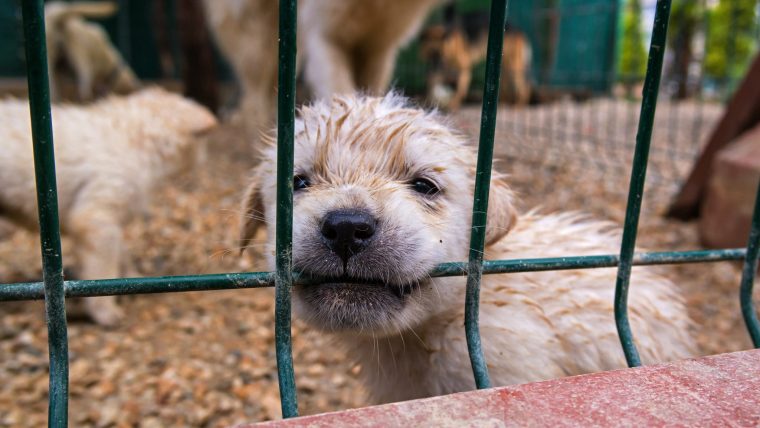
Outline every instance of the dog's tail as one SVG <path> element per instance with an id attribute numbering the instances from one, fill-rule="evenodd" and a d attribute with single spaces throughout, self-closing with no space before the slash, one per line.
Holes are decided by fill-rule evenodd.
<path id="1" fill-rule="evenodd" d="M 118 10 L 118 6 L 116 2 L 112 1 L 80 1 L 70 2 L 54 1 L 46 4 L 45 8 L 46 26 L 52 27 L 73 17 L 94 18 L 106 18 L 115 15 Z"/>

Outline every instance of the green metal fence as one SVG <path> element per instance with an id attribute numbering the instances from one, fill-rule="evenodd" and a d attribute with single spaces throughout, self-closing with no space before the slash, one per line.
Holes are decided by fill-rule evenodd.
<path id="1" fill-rule="evenodd" d="M 48 329 L 50 369 L 49 427 L 67 426 L 68 375 L 67 332 L 65 313 L 65 297 L 93 296 L 270 287 L 275 286 L 275 337 L 283 417 L 297 416 L 297 405 L 291 349 L 290 289 L 294 283 L 310 280 L 291 271 L 293 140 L 295 103 L 296 0 L 280 0 L 278 161 L 276 271 L 193 276 L 67 281 L 63 280 L 51 119 L 46 62 L 42 0 L 24 0 L 23 14 L 40 226 L 43 272 L 43 282 L 0 285 L 0 301 L 44 299 Z M 627 319 L 627 295 L 632 266 L 641 265 L 710 262 L 729 260 L 745 260 L 740 296 L 743 315 L 755 347 L 760 347 L 760 327 L 752 301 L 752 290 L 760 245 L 760 193 L 759 189 L 747 248 L 682 252 L 634 253 L 638 223 L 670 9 L 670 0 L 658 0 L 641 108 L 622 245 L 620 254 L 554 258 L 483 261 L 483 253 L 494 136 L 503 30 L 507 11 L 507 0 L 492 0 L 485 88 L 482 114 L 469 261 L 445 263 L 434 269 L 430 276 L 467 276 L 466 313 L 466 334 L 474 375 L 479 389 L 490 385 L 478 331 L 478 298 L 481 275 L 549 270 L 618 267 L 618 272 L 614 304 L 618 332 L 629 366 L 639 366 L 640 362 Z"/>

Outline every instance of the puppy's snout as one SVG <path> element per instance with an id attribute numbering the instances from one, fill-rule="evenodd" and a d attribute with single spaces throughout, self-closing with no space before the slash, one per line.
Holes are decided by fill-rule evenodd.
<path id="1" fill-rule="evenodd" d="M 346 263 L 351 256 L 361 251 L 367 246 L 374 236 L 376 229 L 377 221 L 369 212 L 362 210 L 337 210 L 328 212 L 324 217 L 321 226 L 321 233 L 326 243 L 334 253 L 335 253 Z"/>

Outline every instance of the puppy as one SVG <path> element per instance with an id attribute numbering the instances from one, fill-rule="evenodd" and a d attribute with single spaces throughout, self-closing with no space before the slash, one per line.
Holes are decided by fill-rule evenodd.
<path id="1" fill-rule="evenodd" d="M 488 29 L 488 14 L 474 13 L 464 14 L 458 21 L 452 13 L 447 13 L 447 24 L 430 26 L 422 32 L 419 56 L 428 63 L 427 79 L 428 97 L 433 103 L 450 111 L 458 110 L 467 95 L 472 78 L 473 68 L 485 59 L 487 51 Z M 508 24 L 505 32 L 503 49 L 501 94 L 502 101 L 520 106 L 528 105 L 531 94 L 529 72 L 531 57 L 531 50 L 529 42 L 525 34 Z M 455 89 L 450 96 L 445 88 L 451 84 Z"/>
<path id="2" fill-rule="evenodd" d="M 208 130 L 216 124 L 214 116 L 201 106 L 158 88 L 149 88 L 127 97 L 110 97 L 86 107 L 66 106 L 53 106 L 52 112 L 54 135 L 60 223 L 62 232 L 72 238 L 81 264 L 81 278 L 86 279 L 114 278 L 130 273 L 123 238 L 123 226 L 134 216 L 145 212 L 154 188 L 170 175 L 193 165 L 200 146 L 193 136 Z M 0 117 L 5 118 L 0 133 L 0 216 L 28 229 L 38 230 L 30 118 L 28 101 L 7 99 L 0 102 Z M 110 326 L 118 323 L 122 315 L 114 297 L 86 298 L 85 306 L 92 318 L 99 324 Z"/>
<path id="3" fill-rule="evenodd" d="M 465 278 L 429 278 L 428 273 L 440 262 L 467 260 L 476 159 L 473 149 L 438 116 L 410 107 L 403 98 L 391 94 L 383 98 L 341 96 L 301 109 L 295 128 L 293 270 L 328 279 L 317 285 L 299 285 L 294 288 L 295 313 L 314 326 L 334 334 L 361 366 L 361 375 L 374 402 L 392 402 L 469 390 L 475 387 L 467 351 L 463 321 Z M 506 385 L 625 367 L 624 355 L 617 337 L 613 314 L 614 268 L 483 276 L 481 288 L 480 333 L 493 384 Z M 513 195 L 503 177 L 495 174 L 491 186 L 487 227 L 487 259 L 507 259 L 617 253 L 620 239 L 609 223 L 590 221 L 576 214 L 539 215 L 531 212 L 517 219 Z M 642 358 L 646 364 L 686 357 L 695 351 L 687 333 L 691 323 L 675 284 L 647 269 L 636 269 L 631 284 L 630 317 Z M 241 240 L 245 245 L 262 225 L 275 225 L 275 148 L 268 148 L 245 197 Z M 269 266 L 274 268 L 274 228 L 268 229 Z"/>
<path id="4" fill-rule="evenodd" d="M 416 34 L 429 11 L 443 0 L 300 0 L 298 4 L 298 37 L 299 67 L 303 69 L 304 79 L 317 99 L 327 99 L 333 94 L 351 93 L 358 89 L 374 94 L 382 94 L 388 89 L 398 50 Z M 276 104 L 275 91 L 277 86 L 278 46 L 278 2 L 266 0 L 204 0 L 209 23 L 221 48 L 232 64 L 244 92 L 240 110 L 247 129 L 255 134 L 268 128 L 273 123 Z"/>
<path id="5" fill-rule="evenodd" d="M 299 22 L 303 31 L 302 44 L 304 48 L 304 69 L 305 79 L 315 93 L 317 99 L 328 99 L 334 94 L 350 94 L 358 89 L 377 95 L 384 93 L 388 88 L 399 49 L 411 40 L 432 8 L 441 2 L 440 0 L 369 0 L 359 1 L 330 0 L 326 1 L 304 1 Z"/>
<path id="6" fill-rule="evenodd" d="M 428 94 L 428 99 L 438 106 L 451 111 L 457 110 L 467 95 L 470 85 L 474 66 L 485 58 L 487 43 L 487 35 L 471 43 L 460 29 L 448 29 L 441 25 L 436 25 L 428 28 L 424 31 L 421 38 L 420 53 L 421 58 L 427 62 L 428 68 L 426 75 Z M 443 88 L 453 84 L 455 91 L 449 96 Z"/>
<path id="7" fill-rule="evenodd" d="M 105 18 L 113 15 L 118 11 L 114 2 L 75 2 L 67 3 L 56 1 L 45 4 L 45 15 L 48 61 L 52 97 L 55 101 L 60 98 L 58 64 L 63 61 L 73 72 L 76 78 L 79 101 L 89 101 L 96 97 L 110 93 L 125 94 L 132 92 L 138 88 L 139 82 L 134 73 L 111 43 L 108 36 L 101 26 L 88 22 L 83 18 Z"/>

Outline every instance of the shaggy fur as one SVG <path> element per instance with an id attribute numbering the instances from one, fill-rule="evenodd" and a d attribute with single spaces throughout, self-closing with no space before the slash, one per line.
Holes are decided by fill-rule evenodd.
<path id="1" fill-rule="evenodd" d="M 96 24 L 88 22 L 83 18 L 103 18 L 111 16 L 117 12 L 116 4 L 112 2 L 75 2 L 67 3 L 55 1 L 45 4 L 45 11 L 48 63 L 52 98 L 58 100 L 60 93 L 58 86 L 61 78 L 57 65 L 62 61 L 72 70 L 76 78 L 79 101 L 88 101 L 97 96 L 103 96 L 109 93 L 126 94 L 136 90 L 140 82 L 113 45 L 103 28 Z"/>
<path id="2" fill-rule="evenodd" d="M 323 284 L 294 287 L 295 313 L 315 326 L 334 333 L 361 365 L 361 373 L 374 402 L 392 402 L 474 389 L 463 324 L 465 278 L 429 278 L 427 274 L 438 262 L 467 260 L 476 155 L 470 147 L 436 115 L 409 107 L 403 99 L 389 94 L 386 98 L 340 97 L 302 109 L 295 130 L 295 172 L 307 186 L 294 192 L 293 269 L 325 278 Z M 505 385 L 625 367 L 625 360 L 616 333 L 613 315 L 614 268 L 483 276 L 481 293 L 480 331 L 493 385 Z M 487 259 L 505 259 L 617 253 L 621 239 L 611 224 L 591 220 L 576 214 L 539 215 L 532 212 L 517 218 L 512 195 L 502 176 L 495 175 L 491 187 L 487 228 Z M 646 364 L 691 356 L 695 348 L 687 334 L 691 322 L 675 285 L 651 269 L 636 268 L 632 278 L 629 313 L 641 356 Z M 268 225 L 268 262 L 274 266 L 275 175 L 275 149 L 268 148 L 244 200 L 244 226 L 241 236 L 245 244 L 261 225 Z M 353 254 L 344 264 L 324 243 L 319 230 L 326 213 L 336 209 L 360 209 L 372 213 L 378 222 L 369 246 Z M 414 185 L 422 178 L 438 185 L 438 193 L 421 194 Z"/>
<path id="3" fill-rule="evenodd" d="M 157 88 L 149 88 L 127 97 L 110 97 L 87 107 L 54 106 L 52 112 L 54 134 L 59 211 L 62 232 L 72 238 L 81 264 L 81 278 L 86 279 L 114 278 L 129 273 L 122 234 L 123 225 L 137 214 L 145 212 L 154 188 L 168 175 L 194 165 L 200 146 L 192 136 L 208 130 L 216 124 L 215 118 L 204 108 L 179 96 Z M 37 212 L 29 106 L 26 100 L 7 99 L 0 102 L 0 116 L 4 120 L 0 135 L 0 216 L 33 230 L 37 229 Z M 113 296 L 87 299 L 86 306 L 93 319 L 102 325 L 114 325 L 122 315 Z"/>
<path id="4" fill-rule="evenodd" d="M 298 62 L 303 65 L 305 79 L 315 96 L 320 99 L 325 99 L 336 93 L 353 93 L 357 88 L 373 94 L 385 93 L 389 84 L 398 50 L 415 35 L 428 12 L 442 0 L 299 0 L 298 5 Z M 241 104 L 242 119 L 250 131 L 257 132 L 269 128 L 274 118 L 277 78 L 278 2 L 266 0 L 204 0 L 210 24 L 219 44 L 232 64 L 243 87 L 244 94 Z"/>

